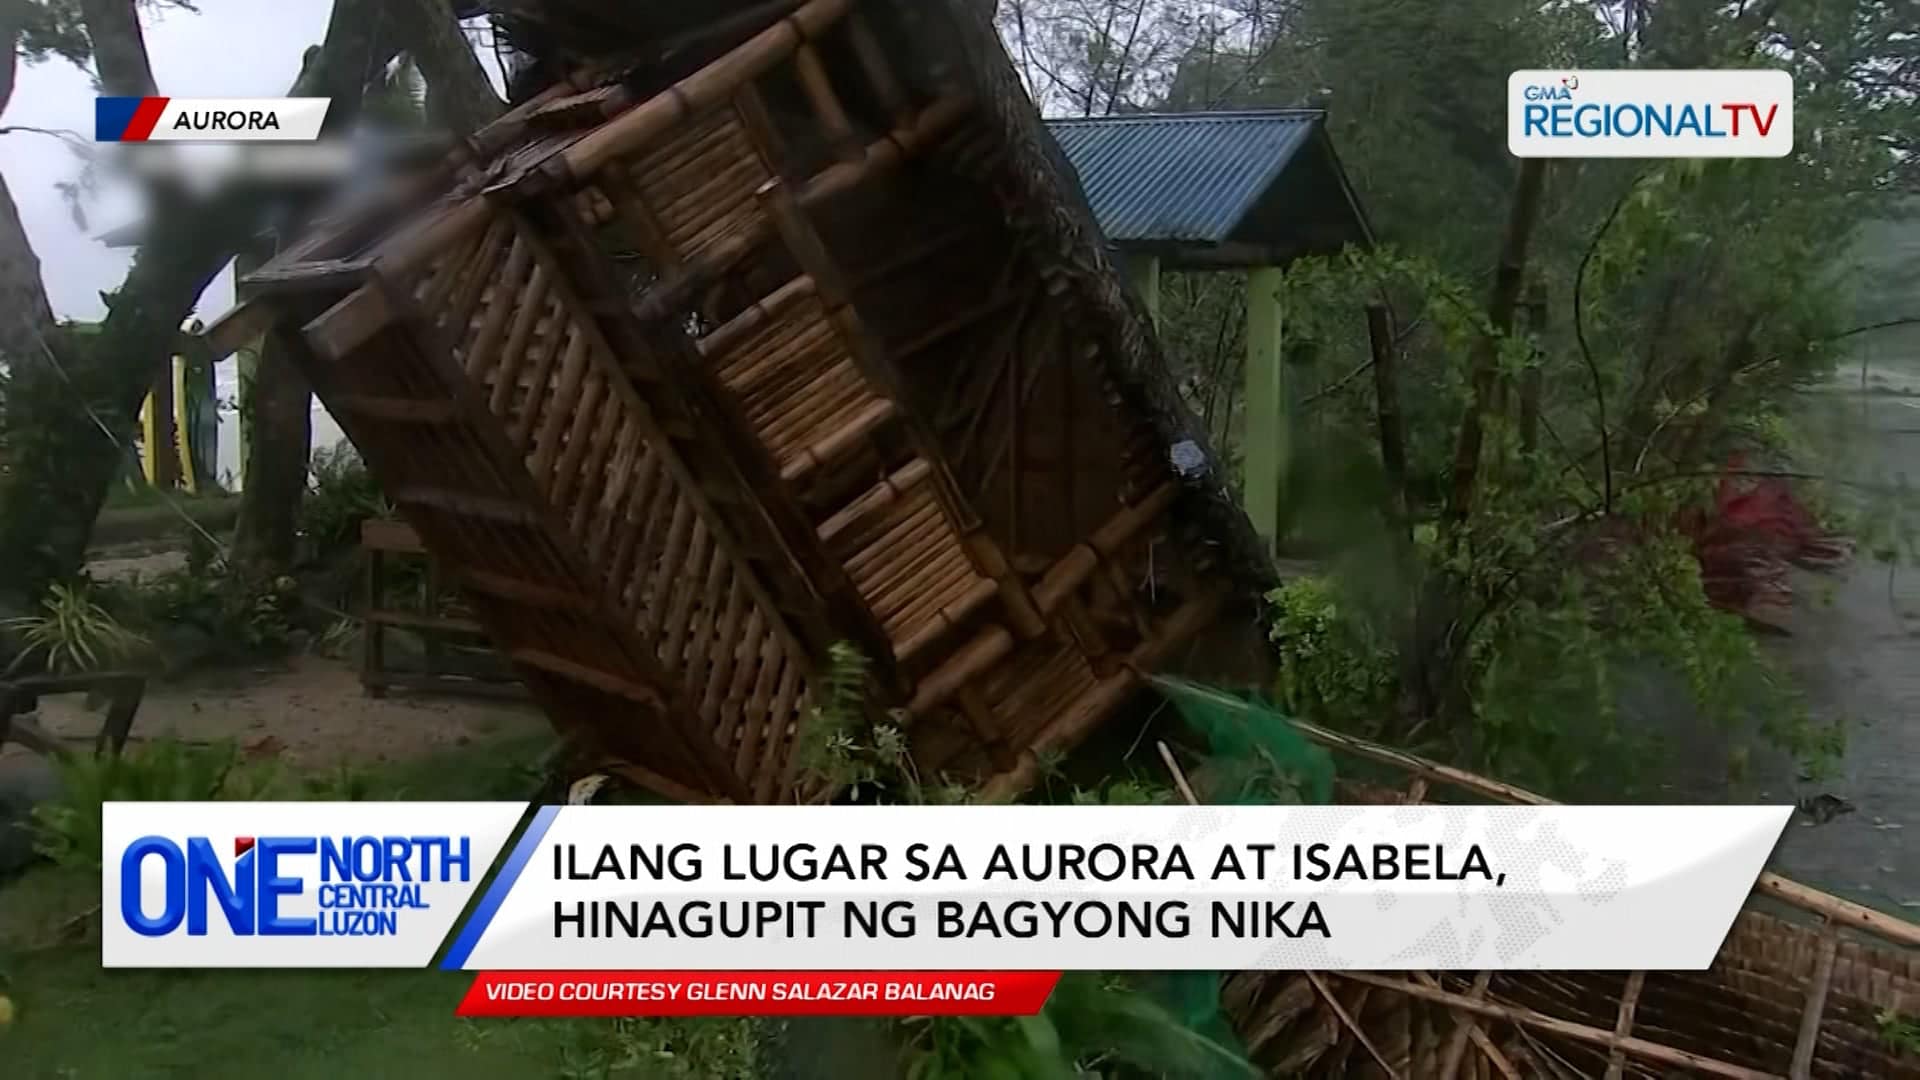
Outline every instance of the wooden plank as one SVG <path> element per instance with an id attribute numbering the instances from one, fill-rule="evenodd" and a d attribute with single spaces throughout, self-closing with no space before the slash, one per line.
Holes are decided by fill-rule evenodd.
<path id="1" fill-rule="evenodd" d="M 388 609 L 373 609 L 364 613 L 362 619 L 369 623 L 426 631 L 436 631 L 466 634 L 486 634 L 485 627 L 479 622 L 474 620 Z"/>
<path id="2" fill-rule="evenodd" d="M 354 413 L 371 419 L 396 423 L 423 424 L 448 424 L 458 419 L 457 406 L 450 400 L 409 399 L 352 394 L 334 395 L 329 405 L 330 409 Z"/>
<path id="3" fill-rule="evenodd" d="M 385 290 L 376 284 L 360 288 L 302 328 L 301 333 L 313 350 L 324 360 L 336 364 L 356 352 L 376 335 L 397 321 L 398 315 Z"/>
<path id="4" fill-rule="evenodd" d="M 510 659 L 553 675 L 568 679 L 633 702 L 659 709 L 666 709 L 665 697 L 657 690 L 631 681 L 620 676 L 536 649 L 518 648 L 508 653 Z"/>
<path id="5" fill-rule="evenodd" d="M 425 554 L 426 550 L 418 534 L 409 523 L 390 518 L 369 518 L 361 524 L 361 546 L 371 550 L 413 554 Z"/>
<path id="6" fill-rule="evenodd" d="M 244 348 L 250 347 L 264 336 L 279 314 L 269 301 L 256 297 L 245 301 L 223 313 L 202 331 L 200 336 L 207 344 L 215 361 L 221 360 Z"/>
<path id="7" fill-rule="evenodd" d="M 485 596 L 531 607 L 580 615 L 592 615 L 595 608 L 592 597 L 471 567 L 461 567 L 456 576 L 463 587 Z"/>
<path id="8" fill-rule="evenodd" d="M 431 508 L 458 515 L 518 526 L 533 526 L 539 523 L 539 515 L 527 505 L 514 500 L 425 487 L 405 487 L 393 492 L 395 503 Z"/>

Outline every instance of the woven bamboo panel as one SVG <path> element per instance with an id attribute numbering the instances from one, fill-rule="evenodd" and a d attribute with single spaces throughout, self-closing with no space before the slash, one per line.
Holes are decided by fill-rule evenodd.
<path id="1" fill-rule="evenodd" d="M 545 673 L 605 689 L 631 687 L 626 718 L 569 717 L 645 746 L 649 725 L 694 723 L 735 775 L 730 789 L 769 797 L 786 781 L 794 735 L 809 706 L 804 666 L 660 445 L 656 424 L 553 258 L 527 223 L 511 213 L 488 212 L 388 286 L 409 302 L 401 320 L 328 369 L 318 388 L 359 443 L 381 447 L 369 455 L 402 508 L 468 584 L 481 583 L 476 612 L 507 653 Z M 660 770 L 690 790 L 716 790 L 712 778 L 698 767 Z M 687 712 L 698 721 L 663 717 L 662 709 Z M 582 699 L 568 691 L 549 698 Z"/>
<path id="2" fill-rule="evenodd" d="M 733 107 L 717 109 L 680 127 L 655 147 L 622 164 L 633 189 L 650 207 L 668 245 L 682 258 L 695 258 L 723 239 L 755 228 L 762 218 L 754 195 L 772 176 Z"/>
<path id="3" fill-rule="evenodd" d="M 595 734 L 613 755 L 671 781 L 671 794 L 761 800 L 819 797 L 793 769 L 819 672 L 836 642 L 851 641 L 874 665 L 869 713 L 965 736 L 928 757 L 990 779 L 993 798 L 1032 782 L 1040 749 L 1064 749 L 1113 712 L 1174 642 L 1198 634 L 1225 588 L 1180 588 L 1156 607 L 1131 595 L 1141 547 L 1164 533 L 1172 513 L 1166 459 L 1151 437 L 1021 463 L 1022 392 L 1046 371 L 1077 390 L 1076 410 L 1110 407 L 1096 374 L 1098 346 L 1064 330 L 1077 311 L 1036 279 L 1031 305 L 1062 332 L 1030 335 L 1033 356 L 994 356 L 994 370 L 1023 372 L 960 418 L 981 463 L 1036 484 L 1088 456 L 1126 465 L 1056 501 L 1093 508 L 1015 567 L 1008 534 L 955 479 L 949 433 L 925 414 L 927 383 L 907 383 L 895 343 L 968 340 L 949 332 L 985 317 L 966 299 L 1032 261 L 993 206 L 972 99 L 944 76 L 900 78 L 849 0 L 810 0 L 690 72 L 608 71 L 552 89 L 470 139 L 464 152 L 375 217 L 329 226 L 268 269 L 277 289 L 306 290 L 339 306 L 313 325 L 290 316 L 315 348 L 315 388 L 355 441 L 425 541 L 476 594 L 475 613 L 525 672 L 559 727 Z M 841 224 L 916 177 L 974 185 L 972 222 L 939 222 L 977 242 L 927 245 L 916 260 Z M 855 282 L 919 276 L 882 312 L 864 307 Z M 867 329 L 876 313 L 896 328 L 884 337 Z M 972 274 L 967 290 L 942 287 L 953 273 Z"/>

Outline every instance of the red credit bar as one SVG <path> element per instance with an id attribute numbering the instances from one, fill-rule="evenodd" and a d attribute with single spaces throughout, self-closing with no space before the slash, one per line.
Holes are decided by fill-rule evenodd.
<path id="1" fill-rule="evenodd" d="M 1022 971 L 878 971 L 856 972 L 790 971 L 504 971 L 480 973 L 456 1012 L 465 1017 L 821 1016 L 1021 1016 L 1038 1014 L 1058 981 L 1060 972 Z"/>

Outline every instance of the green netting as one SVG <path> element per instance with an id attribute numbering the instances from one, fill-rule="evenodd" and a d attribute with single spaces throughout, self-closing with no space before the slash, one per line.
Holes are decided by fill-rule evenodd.
<path id="1" fill-rule="evenodd" d="M 1207 741 L 1207 801 L 1217 804 L 1265 804 L 1278 802 L 1331 803 L 1334 771 L 1331 755 L 1296 730 L 1291 721 L 1271 704 L 1251 694 L 1242 695 L 1177 679 L 1160 677 L 1151 682 L 1173 704 L 1190 727 Z"/>
<path id="2" fill-rule="evenodd" d="M 1177 709 L 1188 726 L 1206 742 L 1205 800 L 1214 804 L 1260 805 L 1278 802 L 1324 804 L 1331 802 L 1334 776 L 1333 760 L 1326 750 L 1306 739 L 1276 707 L 1252 694 L 1238 694 L 1174 678 L 1154 678 L 1152 683 Z M 1137 985 L 1184 1027 L 1211 1042 L 1243 1054 L 1244 1048 L 1220 1006 L 1222 974 L 1214 972 L 1164 972 L 1140 975 Z M 1218 1080 L 1247 1074 L 1223 1062 L 1211 1065 L 1201 1080 Z"/>

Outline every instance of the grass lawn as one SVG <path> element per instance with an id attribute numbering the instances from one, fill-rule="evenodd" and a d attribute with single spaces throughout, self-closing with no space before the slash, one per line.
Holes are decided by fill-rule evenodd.
<path id="1" fill-rule="evenodd" d="M 743 1021 L 463 1020 L 452 1015 L 472 976 L 434 971 L 105 971 L 98 960 L 98 871 L 44 865 L 0 886 L 0 977 L 15 1009 L 14 1020 L 0 1030 L 0 1076 L 10 1080 L 139 1080 L 150 1077 L 271 1078 L 278 1080 L 368 1078 L 681 1077 L 747 1076 L 755 1031 Z M 365 798 L 503 799 L 528 798 L 543 739 L 480 743 L 355 778 Z"/>

